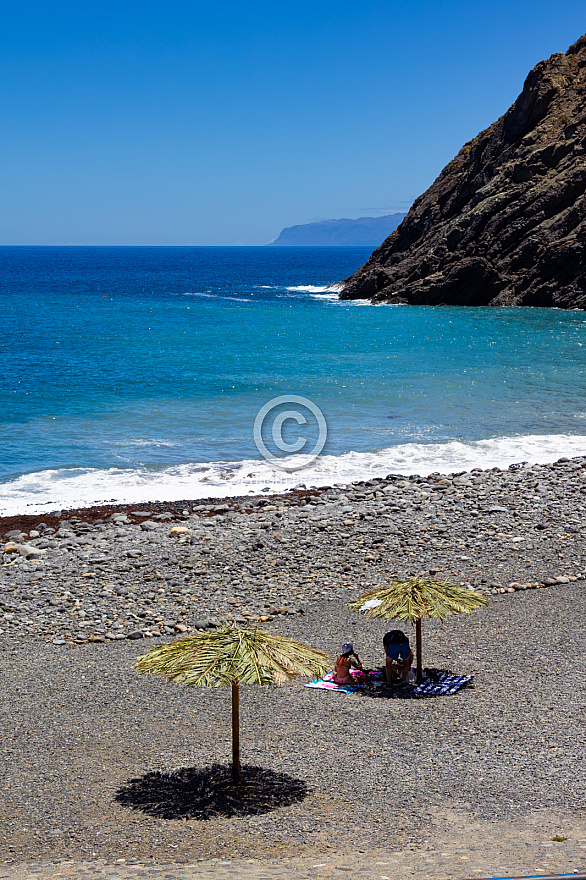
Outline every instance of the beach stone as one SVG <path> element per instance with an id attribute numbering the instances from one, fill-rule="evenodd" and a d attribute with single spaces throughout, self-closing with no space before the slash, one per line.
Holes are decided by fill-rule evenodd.
<path id="1" fill-rule="evenodd" d="M 37 558 L 43 555 L 46 551 L 31 544 L 26 543 L 17 545 L 18 552 L 22 557 L 29 558 Z"/>

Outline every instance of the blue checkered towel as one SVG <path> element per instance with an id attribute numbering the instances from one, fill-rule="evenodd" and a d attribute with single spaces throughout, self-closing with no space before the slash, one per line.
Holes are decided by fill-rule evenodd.
<path id="1" fill-rule="evenodd" d="M 456 675 L 447 673 L 443 673 L 433 678 L 427 677 L 421 684 L 414 688 L 413 693 L 436 695 L 450 695 L 455 693 L 466 684 L 472 680 L 473 676 Z"/>

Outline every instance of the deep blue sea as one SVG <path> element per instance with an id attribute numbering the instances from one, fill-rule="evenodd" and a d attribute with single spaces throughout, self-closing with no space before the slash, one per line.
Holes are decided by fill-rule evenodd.
<path id="1" fill-rule="evenodd" d="M 384 306 L 340 302 L 329 286 L 351 274 L 370 254 L 366 248 L 274 248 L 4 247 L 0 249 L 1 334 L 0 513 L 46 511 L 105 501 L 172 500 L 257 492 L 261 488 L 342 483 L 372 475 L 460 471 L 475 466 L 505 466 L 514 461 L 542 461 L 586 453 L 586 312 L 553 310 Z M 263 460 L 252 433 L 258 411 L 277 397 L 303 397 L 324 414 L 328 437 L 319 458 L 296 471 L 283 471 L 277 463 L 297 462 L 278 446 L 306 443 L 300 455 L 313 448 L 319 434 L 314 410 L 295 401 L 272 405 L 260 433 L 276 464 Z"/>

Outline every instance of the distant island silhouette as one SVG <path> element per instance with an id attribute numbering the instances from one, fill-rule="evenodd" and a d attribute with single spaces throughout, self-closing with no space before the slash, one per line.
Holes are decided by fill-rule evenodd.
<path id="1" fill-rule="evenodd" d="M 376 218 L 366 217 L 355 219 L 333 219 L 298 225 L 284 228 L 276 239 L 266 246 L 317 246 L 376 247 L 380 245 L 385 238 L 399 226 L 406 214 L 402 213 L 395 213 Z"/>

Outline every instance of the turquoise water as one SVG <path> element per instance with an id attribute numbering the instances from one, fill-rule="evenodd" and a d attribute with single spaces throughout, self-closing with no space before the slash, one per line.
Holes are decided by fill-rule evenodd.
<path id="1" fill-rule="evenodd" d="M 5 321 L 1 338 L 3 415 L 0 427 L 0 509 L 9 510 L 107 500 L 190 497 L 249 490 L 256 480 L 267 486 L 283 479 L 263 462 L 253 439 L 254 417 L 265 403 L 280 395 L 301 395 L 320 407 L 328 424 L 327 441 L 320 460 L 293 482 L 331 482 L 391 469 L 424 472 L 527 459 L 543 460 L 586 451 L 585 357 L 586 313 L 539 309 L 373 307 L 360 303 L 342 303 L 324 287 L 348 275 L 368 257 L 368 250 L 330 248 L 0 248 L 0 293 Z M 301 428 L 289 421 L 284 434 L 293 443 Z M 311 442 L 318 429 L 309 418 L 303 432 Z"/>

